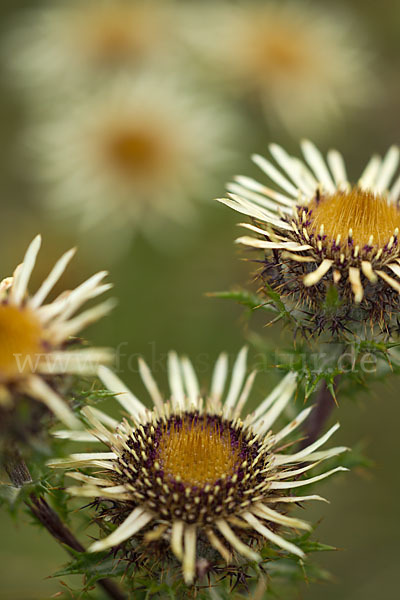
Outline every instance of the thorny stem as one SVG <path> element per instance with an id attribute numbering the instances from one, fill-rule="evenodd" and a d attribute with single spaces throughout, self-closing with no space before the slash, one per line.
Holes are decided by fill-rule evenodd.
<path id="1" fill-rule="evenodd" d="M 62 521 L 59 516 L 44 498 L 32 493 L 29 501 L 25 501 L 27 506 L 31 512 L 57 541 L 66 546 L 78 552 L 85 552 L 85 548 Z M 16 452 L 13 457 L 7 462 L 6 469 L 12 482 L 17 487 L 33 482 L 28 469 L 22 458 Z M 98 583 L 112 600 L 126 600 L 126 596 L 112 580 L 104 578 L 97 581 Z"/>
<path id="2" fill-rule="evenodd" d="M 335 406 L 335 401 L 330 391 L 327 386 L 326 381 L 323 381 L 319 391 L 315 408 L 311 412 L 303 427 L 305 436 L 300 445 L 300 449 L 302 449 L 316 441 L 319 437 L 323 429 L 326 422 L 329 418 Z M 334 383 L 334 388 L 336 389 L 338 382 L 338 377 L 336 377 Z"/>

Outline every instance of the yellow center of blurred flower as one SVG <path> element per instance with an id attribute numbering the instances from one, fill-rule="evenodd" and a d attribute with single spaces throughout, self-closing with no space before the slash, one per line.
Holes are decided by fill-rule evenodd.
<path id="1" fill-rule="evenodd" d="M 0 306 L 0 380 L 6 380 L 10 378 L 16 378 L 20 375 L 35 368 L 35 355 L 39 354 L 43 351 L 41 341 L 42 327 L 35 314 L 27 308 L 20 308 L 10 305 L 5 304 Z"/>
<path id="2" fill-rule="evenodd" d="M 244 44 L 243 55 L 247 57 L 247 68 L 250 74 L 265 82 L 268 76 L 272 76 L 276 79 L 296 76 L 300 77 L 313 63 L 313 52 L 319 50 L 310 48 L 310 42 L 299 26 L 284 21 L 277 16 L 271 15 L 266 23 L 264 17 L 260 17 L 259 21 L 253 22 L 247 33 L 247 40 Z"/>
<path id="3" fill-rule="evenodd" d="M 131 42 L 129 38 L 120 23 L 109 23 L 104 29 L 97 32 L 97 39 L 95 40 L 93 45 L 98 56 L 105 60 L 121 58 L 131 50 Z"/>
<path id="4" fill-rule="evenodd" d="M 359 188 L 354 188 L 348 192 L 337 192 L 332 195 L 322 196 L 319 201 L 315 199 L 307 206 L 312 212 L 310 217 L 311 225 L 315 232 L 319 234 L 320 226 L 324 225 L 324 234 L 334 241 L 340 235 L 342 243 L 347 240 L 350 228 L 352 231 L 352 238 L 355 246 L 363 247 L 370 244 L 372 235 L 374 245 L 382 246 L 386 244 L 397 228 L 400 229 L 400 211 L 397 205 L 388 202 L 387 198 L 382 195 L 375 195 L 369 191 L 364 191 Z"/>
<path id="5" fill-rule="evenodd" d="M 148 10 L 133 9 L 129 4 L 122 6 L 95 7 L 95 11 L 90 10 L 79 15 L 77 32 L 80 44 L 92 60 L 102 63 L 111 63 L 139 58 L 147 46 L 152 44 L 156 35 L 156 22 L 153 23 L 155 14 Z"/>
<path id="6" fill-rule="evenodd" d="M 222 431 L 219 425 L 215 423 L 207 423 L 193 417 L 184 417 L 182 424 L 174 424 L 163 432 L 160 441 L 157 458 L 165 474 L 192 486 L 202 486 L 213 483 L 224 475 L 232 474 L 239 459 L 240 443 L 233 447 L 229 430 Z"/>
<path id="7" fill-rule="evenodd" d="M 302 53 L 297 40 L 292 37 L 289 32 L 280 31 L 270 33 L 264 38 L 259 40 L 258 47 L 258 57 L 260 66 L 272 70 L 287 72 L 288 73 L 300 70 L 303 63 Z"/>
<path id="8" fill-rule="evenodd" d="M 112 133 L 107 141 L 107 153 L 114 166 L 120 170 L 128 174 L 135 174 L 143 172 L 150 172 L 157 168 L 160 160 L 160 146 L 156 137 L 147 131 L 125 129 Z"/>

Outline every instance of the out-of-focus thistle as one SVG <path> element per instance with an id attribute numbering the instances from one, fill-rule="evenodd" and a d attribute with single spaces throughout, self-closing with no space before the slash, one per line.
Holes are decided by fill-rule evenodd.
<path id="1" fill-rule="evenodd" d="M 358 38 L 360 34 L 358 21 L 353 27 L 351 15 L 304 2 L 272 0 L 262 2 L 247 1 L 236 3 L 210 3 L 208 17 L 203 17 L 204 25 L 201 36 L 195 30 L 191 36 L 198 39 L 198 46 L 211 67 L 217 71 L 222 82 L 230 84 L 234 93 L 261 102 L 268 122 L 273 123 L 276 119 L 271 119 L 271 110 L 291 132 L 313 131 L 317 134 L 330 127 L 346 109 L 359 107 L 373 100 L 374 94 L 368 56 Z"/>
<path id="2" fill-rule="evenodd" d="M 375 154 L 369 162 L 356 185 L 349 183 L 342 155 L 334 149 L 328 153 L 327 164 L 318 149 L 309 141 L 302 141 L 305 162 L 291 156 L 281 147 L 275 144 L 270 145 L 270 151 L 282 171 L 268 160 L 258 155 L 253 159 L 278 189 L 274 189 L 247 177 L 237 177 L 236 182 L 229 185 L 229 198 L 220 201 L 235 210 L 252 218 L 253 224 L 245 223 L 241 225 L 257 235 L 240 237 L 237 241 L 247 246 L 264 250 L 265 254 L 261 275 L 265 282 L 284 297 L 291 306 L 306 307 L 315 313 L 323 312 L 329 290 L 334 289 L 338 295 L 338 310 L 342 317 L 341 325 L 345 328 L 353 320 L 353 331 L 369 324 L 371 329 L 389 332 L 393 316 L 397 318 L 400 310 L 400 250 L 398 239 L 400 224 L 399 196 L 400 192 L 400 177 L 390 186 L 399 162 L 399 149 L 394 146 L 390 148 L 383 160 Z M 328 317 L 325 324 L 331 324 Z"/>
<path id="3" fill-rule="evenodd" d="M 286 509 L 291 503 L 323 499 L 317 495 L 295 496 L 288 491 L 315 482 L 343 469 L 339 467 L 305 479 L 301 476 L 319 463 L 344 451 L 343 446 L 321 451 L 321 447 L 338 428 L 338 423 L 316 441 L 300 450 L 287 452 L 287 438 L 310 414 L 312 407 L 305 408 L 280 431 L 272 432 L 271 427 L 291 400 L 296 387 L 296 376 L 291 372 L 243 421 L 240 416 L 252 387 L 255 371 L 246 376 L 246 348 L 238 354 L 227 393 L 228 360 L 224 353 L 217 360 L 209 393 L 203 398 L 193 366 L 187 358 L 180 359 L 172 352 L 169 357 L 170 397 L 163 397 L 147 365 L 140 359 L 139 372 L 155 406 L 150 410 L 107 368 L 100 368 L 99 375 L 129 416 L 120 423 L 94 408 L 87 407 L 82 411 L 87 421 L 87 431 L 58 431 L 58 437 L 87 442 L 97 440 L 106 445 L 108 450 L 77 454 L 50 462 L 52 467 L 96 469 L 94 476 L 72 471 L 67 474 L 83 484 L 67 489 L 73 495 L 113 502 L 112 514 L 118 526 L 109 536 L 94 543 L 89 550 L 94 552 L 110 548 L 129 552 L 129 548 L 144 556 L 159 557 L 162 565 L 174 564 L 174 557 L 182 562 L 185 582 L 191 584 L 196 579 L 196 570 L 203 573 L 224 561 L 229 564 L 262 560 L 258 550 L 266 543 L 302 558 L 304 552 L 278 531 L 282 528 L 307 530 L 311 527 L 303 520 L 285 515 Z"/>
<path id="4" fill-rule="evenodd" d="M 37 91 L 46 104 L 46 98 L 68 91 L 70 86 L 84 86 L 88 89 L 105 77 L 118 71 L 126 69 L 135 74 L 140 69 L 170 61 L 177 53 L 179 46 L 177 26 L 177 15 L 173 9 L 175 3 L 155 0 L 144 2 L 132 0 L 65 0 L 50 6 L 36 8 L 21 14 L 10 26 L 10 30 L 5 42 L 8 65 L 20 85 Z"/>
<path id="5" fill-rule="evenodd" d="M 212 179 L 227 154 L 223 146 L 229 119 L 204 103 L 193 93 L 183 92 L 178 84 L 148 76 L 144 76 L 133 81 L 126 77 L 117 78 L 110 87 L 87 96 L 80 96 L 59 111 L 33 134 L 33 152 L 38 161 L 37 173 L 41 181 L 47 185 L 48 208 L 62 215 L 78 216 L 78 228 L 83 230 L 101 226 L 106 228 L 108 237 L 119 243 L 124 239 L 130 239 L 137 230 L 142 231 L 155 244 L 163 240 L 172 224 L 186 222 L 194 217 L 193 199 L 198 199 Z"/>
<path id="6" fill-rule="evenodd" d="M 21 264 L 16 269 L 13 276 L 0 282 L 0 410 L 10 411 L 16 398 L 24 396 L 42 403 L 68 426 L 79 426 L 79 421 L 62 397 L 57 393 L 58 377 L 69 374 L 87 375 L 96 373 L 99 363 L 110 360 L 111 352 L 104 348 L 69 348 L 73 336 L 90 324 L 108 313 L 114 304 L 110 299 L 77 315 L 76 314 L 83 304 L 110 289 L 111 285 L 102 282 L 107 272 L 99 272 L 73 290 L 64 292 L 51 302 L 45 303 L 46 299 L 61 276 L 76 251 L 72 248 L 61 257 L 37 291 L 32 296 L 28 292 L 28 285 L 41 244 L 41 237 L 37 236 L 30 245 Z M 1 420 L 5 421 L 5 415 L 1 415 Z"/>

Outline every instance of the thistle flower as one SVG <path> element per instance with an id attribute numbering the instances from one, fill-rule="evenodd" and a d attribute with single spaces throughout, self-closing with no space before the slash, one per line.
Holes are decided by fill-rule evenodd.
<path id="1" fill-rule="evenodd" d="M 37 131 L 35 147 L 41 149 L 37 152 L 39 177 L 49 185 L 48 206 L 62 215 L 78 215 L 81 230 L 100 225 L 106 226 L 108 233 L 117 232 L 119 238 L 141 229 L 153 241 L 165 233 L 168 223 L 183 223 L 193 216 L 193 207 L 189 198 L 197 198 L 200 190 L 204 190 L 204 181 L 209 180 L 224 152 L 222 141 L 227 128 L 221 115 L 212 109 L 199 104 L 195 97 L 181 92 L 177 84 L 145 76 L 133 80 L 119 77 L 110 88 L 86 97 L 80 97 L 52 120 Z"/>
<path id="2" fill-rule="evenodd" d="M 30 245 L 21 264 L 16 269 L 13 276 L 0 282 L 0 405 L 9 405 L 15 394 L 21 394 L 42 402 L 63 422 L 69 426 L 78 426 L 79 422 L 65 402 L 54 389 L 54 381 L 57 375 L 74 374 L 95 374 L 99 363 L 110 360 L 110 351 L 100 348 L 68 349 L 70 337 L 75 335 L 84 328 L 109 312 L 113 304 L 109 300 L 87 310 L 76 316 L 73 316 L 85 302 L 107 291 L 112 285 L 101 283 L 107 272 L 99 272 L 72 291 L 66 291 L 49 303 L 45 304 L 46 299 L 66 268 L 76 249 L 71 249 L 61 257 L 37 291 L 31 296 L 28 292 L 28 285 L 41 244 L 41 236 L 36 236 Z"/>
<path id="3" fill-rule="evenodd" d="M 213 17 L 207 21 L 207 31 L 211 30 L 209 22 L 214 23 L 211 35 L 203 35 L 205 42 L 199 41 L 213 65 L 220 68 L 222 80 L 233 82 L 234 91 L 260 100 L 268 119 L 272 110 L 291 132 L 315 127 L 318 133 L 332 122 L 348 107 L 358 107 L 373 97 L 370 72 L 367 67 L 368 61 L 357 36 L 360 32 L 351 25 L 351 17 L 332 11 L 328 14 L 325 9 L 304 2 L 272 0 L 268 2 L 242 2 L 234 5 L 228 4 L 211 8 L 214 12 Z"/>
<path id="4" fill-rule="evenodd" d="M 311 141 L 302 141 L 302 148 L 307 165 L 275 144 L 270 145 L 270 152 L 284 173 L 280 172 L 271 162 L 258 155 L 253 157 L 255 162 L 279 189 L 272 189 L 247 177 L 236 177 L 237 183 L 231 184 L 229 198 L 220 201 L 239 212 L 254 218 L 254 224 L 241 224 L 258 237 L 243 236 L 236 241 L 250 247 L 263 249 L 266 253 L 262 275 L 269 284 L 284 296 L 291 296 L 295 303 L 309 306 L 315 310 L 321 307 L 331 286 L 335 287 L 349 317 L 363 322 L 369 319 L 372 329 L 376 323 L 382 330 L 387 328 L 392 314 L 400 311 L 400 251 L 398 240 L 400 221 L 399 195 L 400 191 L 400 177 L 390 186 L 399 162 L 399 149 L 393 145 L 382 160 L 377 154 L 371 158 L 356 185 L 349 183 L 342 154 L 333 149 L 327 154 L 328 167 L 321 154 Z"/>
<path id="5" fill-rule="evenodd" d="M 69 0 L 53 6 L 41 7 L 22 13 L 6 39 L 6 46 L 9 65 L 22 84 L 38 89 L 42 95 L 43 87 L 50 95 L 66 89 L 72 84 L 90 85 L 110 73 L 127 68 L 131 71 L 172 57 L 178 48 L 176 20 L 167 3 L 157 1 L 145 2 L 126 0 Z"/>
<path id="6" fill-rule="evenodd" d="M 143 550 L 153 543 L 168 544 L 176 558 L 183 563 L 184 580 L 190 585 L 196 576 L 196 558 L 205 547 L 208 557 L 213 553 L 230 564 L 235 556 L 258 562 L 260 557 L 252 542 L 266 541 L 302 558 L 302 550 L 275 531 L 280 527 L 309 530 L 307 522 L 284 514 L 288 504 L 309 500 L 322 500 L 319 496 L 296 496 L 288 494 L 288 490 L 310 484 L 343 469 L 339 467 L 307 479 L 299 477 L 320 462 L 344 451 L 343 447 L 322 451 L 318 450 L 338 428 L 337 423 L 317 441 L 293 453 L 282 452 L 286 439 L 310 414 L 312 407 L 306 408 L 279 432 L 273 433 L 271 427 L 290 401 L 296 388 L 296 376 L 290 372 L 260 405 L 242 421 L 240 416 L 252 387 L 255 371 L 246 377 L 246 347 L 239 354 L 235 363 L 229 388 L 223 401 L 228 371 L 228 357 L 223 353 L 216 362 L 209 395 L 202 397 L 194 368 L 187 358 L 179 359 L 175 353 L 169 354 L 170 397 L 164 399 L 147 365 L 140 359 L 139 370 L 143 381 L 154 403 L 154 408 L 150 410 L 107 368 L 100 367 L 99 376 L 129 415 L 121 424 L 95 408 L 87 407 L 82 411 L 88 422 L 87 432 L 59 431 L 57 436 L 78 441 L 100 441 L 108 447 L 108 451 L 74 454 L 67 458 L 54 460 L 49 464 L 54 467 L 96 468 L 97 473 L 94 477 L 76 471 L 67 474 L 83 484 L 68 489 L 76 496 L 110 499 L 127 518 L 107 537 L 94 543 L 89 550 L 94 552 L 117 546 L 130 539 Z"/>

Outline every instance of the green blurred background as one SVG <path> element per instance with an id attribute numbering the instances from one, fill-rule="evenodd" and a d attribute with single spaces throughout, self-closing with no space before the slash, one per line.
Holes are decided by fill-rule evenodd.
<path id="1" fill-rule="evenodd" d="M 153 246 L 139 235 L 133 240 L 128 253 L 112 261 L 103 255 L 97 261 L 95 243 L 103 243 L 93 235 L 94 252 L 86 251 L 87 240 L 82 244 L 74 231 L 51 219 L 40 204 L 40 190 L 30 172 L 29 160 L 21 149 L 25 145 L 32 117 L 29 110 L 29 96 L 13 84 L 7 65 L 7 56 L 2 56 L 3 74 L 0 81 L 0 185 L 1 191 L 0 234 L 1 276 L 7 276 L 21 259 L 28 244 L 37 232 L 43 233 L 43 248 L 32 284 L 38 284 L 57 257 L 71 245 L 83 246 L 63 279 L 64 288 L 76 285 L 95 270 L 108 268 L 119 303 L 113 314 L 89 330 L 86 335 L 93 343 L 121 348 L 120 375 L 136 390 L 142 391 L 138 376 L 130 366 L 129 356 L 141 354 L 151 363 L 172 348 L 188 354 L 199 365 L 209 365 L 200 372 L 201 381 L 207 381 L 213 361 L 222 349 L 233 355 L 246 339 L 247 325 L 241 308 L 230 303 L 206 297 L 204 293 L 251 283 L 251 270 L 232 243 L 237 231 L 238 216 L 211 200 L 224 193 L 224 184 L 235 172 L 255 173 L 248 157 L 251 152 L 266 153 L 269 141 L 276 141 L 297 154 L 298 140 L 274 123 L 263 120 L 255 111 L 237 108 L 242 129 L 236 139 L 233 158 L 219 173 L 208 199 L 198 203 L 196 228 L 184 233 L 183 241 L 172 253 Z M 353 404 L 342 403 L 336 412 L 342 424 L 336 443 L 354 444 L 362 440 L 366 442 L 367 454 L 376 464 L 372 472 L 354 472 L 325 483 L 317 490 L 331 500 L 331 506 L 308 506 L 308 517 L 315 522 L 322 519 L 316 534 L 317 539 L 342 549 L 317 559 L 333 573 L 335 581 L 332 585 L 302 587 L 298 597 L 309 599 L 373 600 L 377 597 L 392 598 L 397 597 L 400 526 L 398 507 L 400 490 L 398 425 L 400 414 L 397 383 L 388 381 L 387 385 L 375 389 Z M 318 4 L 329 12 L 344 8 L 351 14 L 356 37 L 360 34 L 372 59 L 371 73 L 377 93 L 373 102 L 361 110 L 347 113 L 339 124 L 316 140 L 324 151 L 331 147 L 341 149 L 354 178 L 373 151 L 383 153 L 390 144 L 399 141 L 398 109 L 400 95 L 399 66 L 400 5 L 397 0 L 337 0 Z M 64 551 L 44 533 L 31 525 L 28 517 L 22 514 L 15 523 L 5 514 L 0 514 L 0 599 L 5 600 L 37 600 L 51 597 L 62 589 L 58 581 L 46 578 L 67 560 Z M 2 1 L 0 7 L 3 36 L 7 37 L 21 9 L 40 5 L 38 1 Z M 259 397 L 277 379 L 272 376 L 270 383 L 263 377 L 255 387 Z M 280 343 L 280 329 L 262 330 L 260 321 L 260 332 Z M 176 2 L 178 12 L 191 4 L 201 13 L 203 2 Z M 162 381 L 166 374 L 156 374 Z"/>

